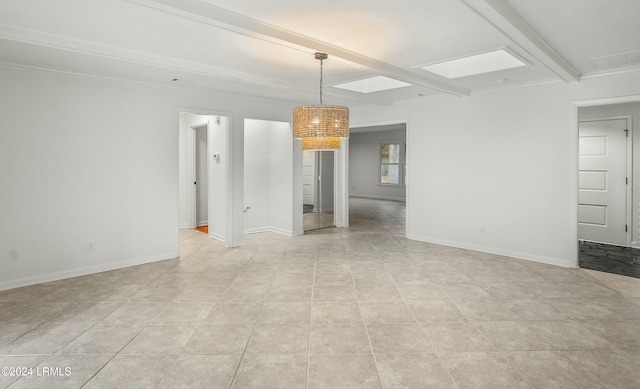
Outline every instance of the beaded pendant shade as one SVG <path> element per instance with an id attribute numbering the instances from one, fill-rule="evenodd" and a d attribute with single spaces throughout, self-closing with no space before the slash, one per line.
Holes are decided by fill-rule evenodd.
<path id="1" fill-rule="evenodd" d="M 323 53 L 315 53 L 315 58 L 321 61 L 320 86 L 320 105 L 306 105 L 295 107 L 293 113 L 293 127 L 294 137 L 301 140 L 303 150 L 336 150 L 340 149 L 341 139 L 349 137 L 349 110 L 346 106 L 328 105 L 322 105 L 323 60 L 328 58 L 327 54 Z"/>

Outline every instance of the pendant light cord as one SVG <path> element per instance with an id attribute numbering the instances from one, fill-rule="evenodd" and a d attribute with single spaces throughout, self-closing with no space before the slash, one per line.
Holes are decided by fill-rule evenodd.
<path id="1" fill-rule="evenodd" d="M 320 105 L 324 104 L 323 103 L 323 59 L 320 59 Z"/>

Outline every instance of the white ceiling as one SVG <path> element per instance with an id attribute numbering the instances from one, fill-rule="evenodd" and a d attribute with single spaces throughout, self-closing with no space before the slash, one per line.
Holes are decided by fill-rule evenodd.
<path id="1" fill-rule="evenodd" d="M 329 58 L 324 65 L 325 103 L 352 105 L 370 103 L 382 105 L 439 94 L 462 96 L 484 90 L 545 82 L 576 82 L 588 75 L 625 71 L 640 71 L 640 0 L 429 0 L 326 0 L 322 2 L 294 0 L 40 0 L 1 0 L 0 5 L 0 65 L 41 68 L 139 82 L 271 98 L 296 103 L 318 103 L 319 62 L 312 57 L 315 51 L 328 52 Z M 420 66 L 493 50 L 504 47 L 527 62 L 528 66 L 451 80 L 426 72 Z M 407 87 L 366 94 L 338 89 L 330 85 L 381 75 L 413 84 Z"/>

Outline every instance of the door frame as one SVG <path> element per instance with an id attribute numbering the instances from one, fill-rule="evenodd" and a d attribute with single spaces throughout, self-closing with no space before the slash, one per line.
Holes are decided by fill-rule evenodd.
<path id="1" fill-rule="evenodd" d="M 234 125 L 234 113 L 201 109 L 196 109 L 178 106 L 177 115 L 184 114 L 220 117 L 222 119 L 220 131 L 224 131 L 225 144 L 213 145 L 212 138 L 213 125 L 209 124 L 208 132 L 208 190 L 208 218 L 210 227 L 215 216 L 223 219 L 224 233 L 216 233 L 209 228 L 209 236 L 224 242 L 227 247 L 233 247 L 239 245 L 233 238 L 233 222 L 231 177 L 234 165 L 233 160 L 234 156 L 233 149 L 232 129 Z M 185 144 L 183 149 L 186 161 L 185 177 L 180 180 L 179 185 L 183 186 L 185 195 L 184 204 L 186 208 L 186 228 L 195 228 L 196 221 L 195 206 L 195 190 L 192 179 L 195 175 L 195 131 L 188 125 L 184 130 L 186 133 L 184 138 L 179 134 L 179 139 L 184 139 Z M 209 158 L 214 153 L 218 154 L 225 165 L 223 182 L 216 181 L 216 185 L 224 185 L 223 205 L 221 205 L 225 211 L 216 213 L 213 209 L 212 200 L 214 180 L 211 178 L 213 158 Z M 179 149 L 182 141 L 178 140 Z"/>
<path id="2" fill-rule="evenodd" d="M 578 120 L 578 136 L 580 135 L 579 128 L 580 123 L 626 119 L 627 134 L 625 148 L 626 146 L 626 158 L 625 175 L 627 179 L 626 192 L 625 214 L 626 218 L 626 247 L 632 247 L 632 239 L 633 199 L 633 130 L 633 115 L 612 115 L 610 116 L 604 116 L 590 117 Z M 612 243 L 601 242 L 600 243 L 610 244 Z M 579 149 L 578 151 L 578 159 L 579 157 Z"/>
<path id="3" fill-rule="evenodd" d="M 207 155 L 206 159 L 207 179 L 207 208 L 208 212 L 207 219 L 210 220 L 212 216 L 210 210 L 211 208 L 209 203 L 210 199 L 208 195 L 209 191 L 209 168 L 208 164 L 210 152 L 210 146 L 209 137 L 211 130 L 211 125 L 209 119 L 205 122 L 190 126 L 190 132 L 188 136 L 190 145 L 189 148 L 189 163 L 190 181 L 197 182 L 197 159 L 198 155 L 197 148 L 197 130 L 206 127 L 207 135 Z M 191 185 L 191 192 L 189 196 L 190 200 L 189 206 L 191 213 L 190 212 L 189 224 L 190 228 L 197 228 L 197 185 Z"/>
<path id="4" fill-rule="evenodd" d="M 576 268 L 578 267 L 579 252 L 578 229 L 578 182 L 579 160 L 579 108 L 597 106 L 640 102 L 640 94 L 633 95 L 623 96 L 585 100 L 574 100 L 570 105 L 571 112 L 570 117 L 571 124 L 570 129 L 571 158 L 570 175 L 571 179 L 570 186 L 572 190 L 570 198 L 569 223 L 569 235 L 569 266 Z M 632 223 L 632 235 L 636 231 Z M 637 206 L 633 203 L 632 209 Z"/>

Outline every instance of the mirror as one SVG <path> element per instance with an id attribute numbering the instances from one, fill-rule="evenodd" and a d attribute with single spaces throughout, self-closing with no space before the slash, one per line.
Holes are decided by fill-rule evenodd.
<path id="1" fill-rule="evenodd" d="M 334 151 L 303 151 L 303 230 L 305 231 L 334 226 Z"/>

